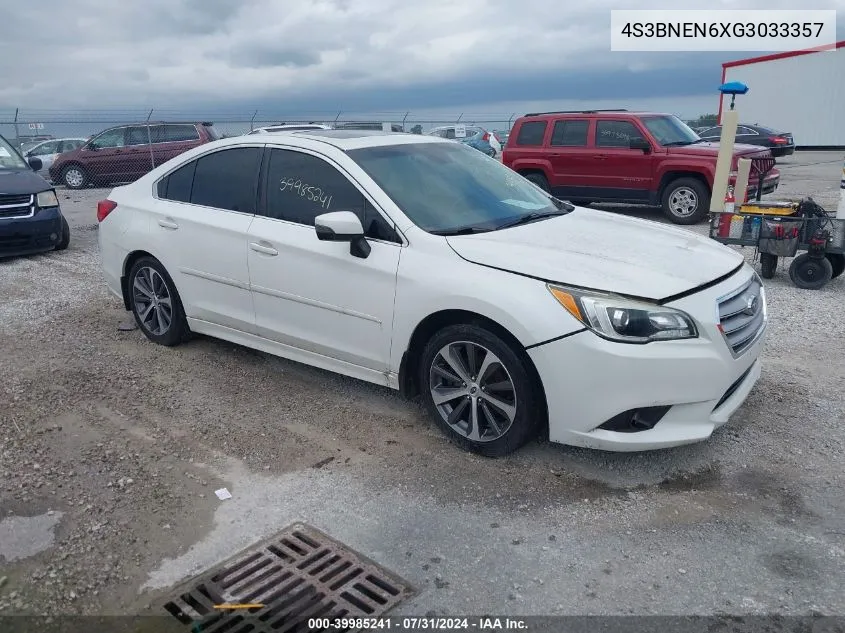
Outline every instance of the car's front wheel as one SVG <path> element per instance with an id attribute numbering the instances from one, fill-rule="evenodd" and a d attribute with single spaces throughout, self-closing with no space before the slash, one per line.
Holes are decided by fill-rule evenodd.
<path id="1" fill-rule="evenodd" d="M 67 249 L 69 245 L 70 241 L 70 230 L 69 225 L 66 219 L 63 216 L 61 219 L 61 236 L 55 247 L 55 250 L 60 251 Z"/>
<path id="2" fill-rule="evenodd" d="M 84 169 L 77 165 L 71 165 L 62 171 L 62 182 L 70 189 L 78 190 L 87 186 L 89 179 L 88 175 Z"/>
<path id="3" fill-rule="evenodd" d="M 664 192 L 662 202 L 663 212 L 673 223 L 681 225 L 690 225 L 695 224 L 703 220 L 709 211 L 710 201 L 710 192 L 705 184 L 694 178 L 679 178 L 668 185 Z"/>
<path id="4" fill-rule="evenodd" d="M 445 327 L 432 337 L 422 353 L 419 379 L 426 406 L 444 432 L 461 448 L 490 457 L 502 456 L 513 452 L 533 437 L 541 414 L 540 387 L 532 377 L 526 359 L 498 336 L 485 328 L 475 325 L 464 324 Z"/>
<path id="5" fill-rule="evenodd" d="M 167 346 L 174 346 L 187 339 L 190 333 L 179 295 L 171 278 L 159 261 L 151 257 L 142 257 L 132 266 L 128 278 L 128 289 L 131 310 L 139 327 L 152 342 Z"/>

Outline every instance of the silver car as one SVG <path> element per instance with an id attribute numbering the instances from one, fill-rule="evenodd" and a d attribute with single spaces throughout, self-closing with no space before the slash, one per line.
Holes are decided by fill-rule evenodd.
<path id="1" fill-rule="evenodd" d="M 50 167 L 59 154 L 77 149 L 86 143 L 87 139 L 81 138 L 64 138 L 62 139 L 53 139 L 39 142 L 23 150 L 24 158 L 38 157 L 42 162 L 42 167 L 38 173 L 43 175 L 48 173 Z"/>

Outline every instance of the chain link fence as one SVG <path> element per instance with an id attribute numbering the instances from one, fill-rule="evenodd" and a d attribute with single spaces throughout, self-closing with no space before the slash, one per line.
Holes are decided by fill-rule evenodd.
<path id="1" fill-rule="evenodd" d="M 209 112 L 185 110 L 94 110 L 0 109 L 0 134 L 21 151 L 27 159 L 38 159 L 41 163 L 39 173 L 52 182 L 76 189 L 91 186 L 107 186 L 136 179 L 162 163 L 193 147 L 216 139 L 243 135 L 263 127 L 282 125 L 293 126 L 317 124 L 334 128 L 386 129 L 424 135 L 437 126 L 460 124 L 473 125 L 492 131 L 508 131 L 519 113 L 496 114 L 450 113 L 430 114 L 409 112 L 308 112 L 290 113 L 263 111 L 239 112 Z"/>

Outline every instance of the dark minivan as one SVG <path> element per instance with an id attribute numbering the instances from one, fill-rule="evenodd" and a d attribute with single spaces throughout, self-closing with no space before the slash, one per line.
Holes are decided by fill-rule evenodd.
<path id="1" fill-rule="evenodd" d="M 53 184 L 63 184 L 72 189 L 81 189 L 89 185 L 106 186 L 122 182 L 131 182 L 172 158 L 188 150 L 220 138 L 212 123 L 207 122 L 199 123 L 150 122 L 112 127 L 99 133 L 78 149 L 59 155 L 48 171 Z"/>
<path id="2" fill-rule="evenodd" d="M 0 258 L 37 253 L 52 250 L 62 250 L 68 247 L 70 239 L 70 231 L 67 221 L 62 215 L 54 188 L 35 172 L 41 168 L 41 160 L 35 156 L 28 161 L 0 135 Z"/>

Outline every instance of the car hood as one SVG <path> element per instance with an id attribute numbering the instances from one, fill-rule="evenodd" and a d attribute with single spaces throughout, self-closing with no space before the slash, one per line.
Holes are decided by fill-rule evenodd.
<path id="1" fill-rule="evenodd" d="M 744 260 L 739 253 L 708 238 L 689 231 L 649 221 L 626 217 L 611 213 L 578 207 L 569 214 L 503 230 L 480 234 L 448 237 L 447 242 L 461 257 L 471 262 L 549 281 L 580 287 L 654 300 L 661 300 L 696 288 L 726 275 L 736 269 Z"/>
<path id="2" fill-rule="evenodd" d="M 719 142 L 703 142 L 690 145 L 665 148 L 670 155 L 695 156 L 710 156 L 717 157 L 719 149 Z M 761 157 L 770 155 L 769 149 L 761 146 L 742 144 L 734 144 L 733 156 L 756 157 Z"/>
<path id="3" fill-rule="evenodd" d="M 41 176 L 30 170 L 20 170 L 0 169 L 0 194 L 36 194 L 53 188 Z"/>

